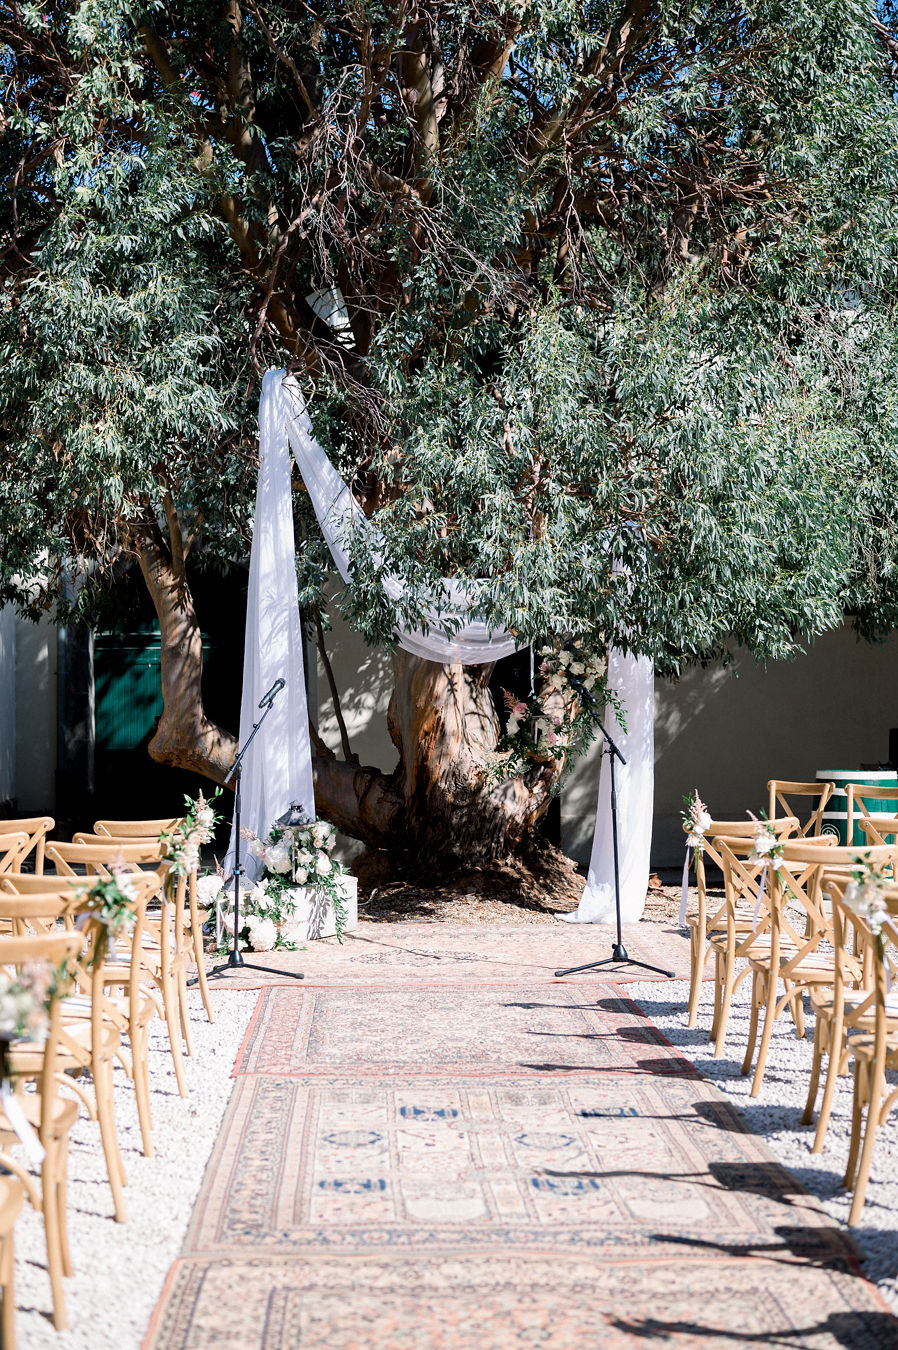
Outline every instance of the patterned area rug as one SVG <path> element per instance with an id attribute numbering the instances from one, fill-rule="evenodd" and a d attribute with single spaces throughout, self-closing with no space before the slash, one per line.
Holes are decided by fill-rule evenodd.
<path id="1" fill-rule="evenodd" d="M 611 925 L 561 923 L 535 926 L 446 924 L 420 921 L 390 924 L 363 921 L 338 944 L 334 938 L 310 943 L 302 951 L 291 953 L 272 952 L 247 956 L 247 960 L 271 971 L 252 968 L 222 971 L 215 979 L 219 985 L 237 988 L 255 988 L 284 981 L 281 972 L 302 971 L 308 982 L 341 985 L 381 983 L 385 981 L 440 981 L 554 980 L 555 970 L 609 958 L 617 934 Z M 630 957 L 673 972 L 678 979 L 689 977 L 689 944 L 684 932 L 669 924 L 640 923 L 623 925 L 623 940 Z M 651 972 L 631 966 L 612 966 L 593 972 L 592 979 L 621 982 L 654 978 Z"/>
<path id="2" fill-rule="evenodd" d="M 235 1088 L 188 1234 L 145 1345 L 151 1350 L 519 1350 L 617 1350 L 621 1347 L 809 1346 L 822 1350 L 898 1348 L 898 1326 L 858 1274 L 852 1246 L 742 1123 L 713 1086 L 702 1080 L 613 983 L 534 983 L 519 975 L 514 981 L 399 982 L 266 988 L 238 1060 Z"/>

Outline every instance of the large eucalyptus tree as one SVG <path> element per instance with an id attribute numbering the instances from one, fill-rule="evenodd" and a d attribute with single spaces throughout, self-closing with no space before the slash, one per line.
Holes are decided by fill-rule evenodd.
<path id="1" fill-rule="evenodd" d="M 2 231 L 0 593 L 29 608 L 89 613 L 111 577 L 136 559 L 156 606 L 163 637 L 164 714 L 150 750 L 157 759 L 222 777 L 234 740 L 202 713 L 200 635 L 184 562 L 191 548 L 221 559 L 245 552 L 254 475 L 253 405 L 264 366 L 289 364 L 309 392 L 316 430 L 387 539 L 379 565 L 359 558 L 356 584 L 339 602 L 370 641 L 389 643 L 397 617 L 414 624 L 452 576 L 478 584 L 486 613 L 528 638 L 620 643 L 675 672 L 684 661 L 719 659 L 733 642 L 780 657 L 851 611 L 872 632 L 895 622 L 895 292 L 898 144 L 891 29 L 852 0 L 696 0 L 566 0 L 473 4 L 455 0 L 244 0 L 70 0 L 33 5 L 0 1 Z M 563 760 L 537 759 L 504 778 L 492 761 L 500 724 L 484 670 L 438 667 L 397 652 L 389 724 L 401 761 L 391 776 L 317 744 L 318 804 L 342 829 L 378 847 L 420 847 L 443 859 L 497 857 L 526 844 L 555 790 Z M 327 557 L 298 483 L 299 591 L 310 615 L 327 595 Z M 386 599 L 378 565 L 410 581 L 401 606 Z"/>

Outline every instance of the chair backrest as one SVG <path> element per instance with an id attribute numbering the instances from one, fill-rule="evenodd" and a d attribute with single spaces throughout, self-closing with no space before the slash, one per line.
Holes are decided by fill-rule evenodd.
<path id="1" fill-rule="evenodd" d="M 29 931 L 38 935 L 52 933 L 61 922 L 68 930 L 74 927 L 72 912 L 79 902 L 74 892 L 64 895 L 57 891 L 52 891 L 24 896 L 0 890 L 0 922 L 14 936 L 28 936 Z"/>
<path id="2" fill-rule="evenodd" d="M 95 841 L 66 843 L 48 840 L 46 846 L 46 859 L 53 864 L 60 876 L 77 876 L 76 867 L 83 867 L 87 874 L 110 875 L 113 864 L 121 864 L 131 870 L 139 870 L 141 865 L 154 864 L 167 870 L 158 841 L 147 840 L 136 844 L 110 840 L 106 842 Z"/>
<path id="3" fill-rule="evenodd" d="M 780 808 L 786 816 L 796 816 L 807 799 L 811 800 L 813 808 L 802 826 L 801 823 L 796 832 L 800 837 L 816 837 L 821 835 L 823 823 L 823 813 L 836 785 L 829 781 L 797 782 L 773 779 L 768 782 L 769 803 L 768 814 L 771 823 L 777 818 Z"/>
<path id="4" fill-rule="evenodd" d="M 163 833 L 169 833 L 182 822 L 183 817 L 171 817 L 152 820 L 97 820 L 94 824 L 95 835 L 131 840 L 148 839 L 157 839 Z"/>
<path id="5" fill-rule="evenodd" d="M 719 851 L 716 846 L 716 841 L 720 838 L 753 840 L 759 829 L 759 821 L 752 819 L 733 821 L 713 820 L 705 831 L 703 852 L 707 853 L 717 866 L 722 867 Z M 798 828 L 798 821 L 796 817 L 782 817 L 770 823 L 771 831 L 779 837 L 788 836 Z"/>
<path id="6" fill-rule="evenodd" d="M 0 833 L 0 873 L 17 870 L 27 854 L 29 835 L 23 831 L 10 831 L 5 833 Z"/>
<path id="7" fill-rule="evenodd" d="M 54 818 L 47 816 L 35 816 L 37 817 L 19 818 L 0 821 L 0 829 L 5 833 L 25 833 L 29 838 L 24 853 L 18 858 L 18 868 L 33 851 L 35 855 L 34 868 L 36 873 L 42 872 L 44 864 L 44 842 L 49 832 L 55 825 Z"/>
<path id="8" fill-rule="evenodd" d="M 898 815 L 888 816 L 883 817 L 878 815 L 874 819 L 869 816 L 856 821 L 856 826 L 866 837 L 867 845 L 877 845 L 886 843 L 891 839 L 898 838 Z"/>
<path id="9" fill-rule="evenodd" d="M 896 801 L 895 813 L 898 813 L 898 783 L 872 784 L 845 784 L 847 820 L 847 839 L 852 840 L 854 832 L 855 824 L 871 837 L 876 834 L 878 843 L 887 831 L 880 831 L 878 819 L 879 811 L 877 803 L 883 801 Z M 872 834 L 867 830 L 866 826 L 872 826 Z"/>
<path id="10" fill-rule="evenodd" d="M 18 873 L 13 872 L 0 876 L 0 893 L 6 892 L 25 896 L 32 895 L 42 895 L 52 893 L 60 897 L 83 890 L 87 879 L 82 875 L 66 875 Z"/>
<path id="11" fill-rule="evenodd" d="M 56 1102 L 63 1077 L 59 1072 L 60 1049 L 63 1035 L 60 1016 L 60 1001 L 66 991 L 64 984 L 57 984 L 49 999 L 49 1027 L 46 1040 L 40 1043 L 13 1042 L 10 1048 L 10 1063 L 13 1073 L 22 1072 L 38 1077 L 41 1108 L 41 1115 L 38 1132 L 42 1142 L 47 1145 L 56 1111 Z M 66 932 L 61 934 L 0 937 L 0 966 L 14 967 L 18 970 L 31 963 L 48 963 L 56 970 L 63 968 L 73 969 L 84 948 L 84 934 L 77 932 Z"/>

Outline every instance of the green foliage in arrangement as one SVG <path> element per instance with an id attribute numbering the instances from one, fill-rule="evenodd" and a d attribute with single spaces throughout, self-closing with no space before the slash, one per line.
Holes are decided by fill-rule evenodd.
<path id="1" fill-rule="evenodd" d="M 853 0 L 796 0 L 464 3 L 232 3 L 66 0 L 38 6 L 0 3 L 0 63 L 8 92 L 0 128 L 4 275 L 0 306 L 0 594 L 34 610 L 58 600 L 64 579 L 86 615 L 131 547 L 134 523 L 165 519 L 213 558 L 244 551 L 253 484 L 253 408 L 260 367 L 289 362 L 310 392 L 315 429 L 384 531 L 386 550 L 377 562 L 357 556 L 358 580 L 342 604 L 369 640 L 389 642 L 396 622 L 417 623 L 428 604 L 444 606 L 447 575 L 473 582 L 486 616 L 527 636 L 603 637 L 653 656 L 664 670 L 722 655 L 735 639 L 761 656 L 789 656 L 805 636 L 839 624 L 846 609 L 871 636 L 898 622 L 896 500 L 898 136 L 891 29 Z M 298 571 L 303 601 L 321 597 L 327 561 L 303 495 L 295 494 L 304 543 Z M 343 321 L 331 327 L 309 297 L 336 288 Z M 379 582 L 383 568 L 409 582 L 403 601 L 388 600 Z"/>

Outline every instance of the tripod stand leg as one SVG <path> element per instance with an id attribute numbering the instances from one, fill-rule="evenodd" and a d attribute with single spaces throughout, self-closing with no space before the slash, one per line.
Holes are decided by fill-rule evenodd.
<path id="1" fill-rule="evenodd" d="M 610 957 L 573 968 L 556 971 L 555 978 L 560 978 L 571 974 L 593 969 L 597 969 L 610 965 L 627 965 L 636 967 L 666 976 L 668 978 L 674 978 L 674 972 L 645 963 L 628 957 L 620 958 L 613 955 Z"/>

